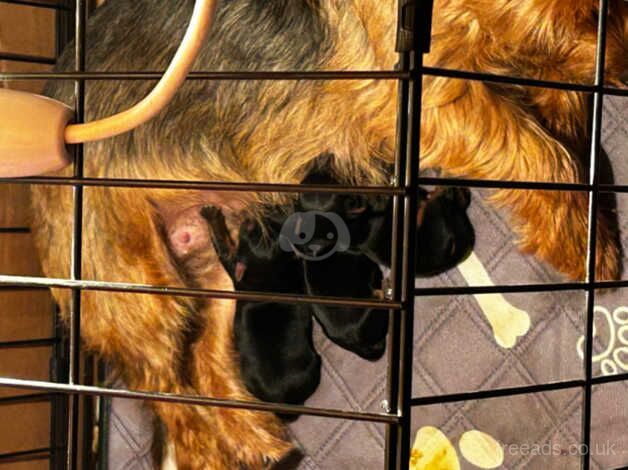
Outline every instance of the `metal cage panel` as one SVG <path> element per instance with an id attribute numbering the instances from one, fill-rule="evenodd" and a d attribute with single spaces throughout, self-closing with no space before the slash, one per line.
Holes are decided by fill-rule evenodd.
<path id="1" fill-rule="evenodd" d="M 605 95 L 628 96 L 628 90 L 605 87 L 604 72 L 608 0 L 600 0 L 595 81 L 590 85 L 550 81 L 423 66 L 423 52 L 429 50 L 429 36 L 419 35 L 400 52 L 399 69 L 389 71 L 287 72 L 193 72 L 188 80 L 329 80 L 384 79 L 397 80 L 399 85 L 397 152 L 393 185 L 386 187 L 309 186 L 275 184 L 85 178 L 82 169 L 83 150 L 81 144 L 75 147 L 75 164 L 73 177 L 36 177 L 17 180 L 1 179 L 0 183 L 63 185 L 73 188 L 74 201 L 71 272 L 69 280 L 0 275 L 0 285 L 7 288 L 62 288 L 72 290 L 71 322 L 69 332 L 69 373 L 67 384 L 0 377 L 0 385 L 42 391 L 32 397 L 54 394 L 69 397 L 68 418 L 64 428 L 67 438 L 65 469 L 78 469 L 79 396 L 105 396 L 251 409 L 385 423 L 387 427 L 386 469 L 409 469 L 411 408 L 458 401 L 477 400 L 576 388 L 583 389 L 583 443 L 588 450 L 591 439 L 592 389 L 594 385 L 628 380 L 628 374 L 594 377 L 592 369 L 593 312 L 596 289 L 628 287 L 628 280 L 599 282 L 595 279 L 596 211 L 599 193 L 605 191 L 628 193 L 628 185 L 600 185 L 598 173 L 603 99 Z M 219 189 L 225 191 L 316 192 L 384 194 L 394 197 L 393 264 L 393 295 L 391 300 L 381 301 L 358 299 L 313 297 L 305 298 L 285 294 L 213 291 L 200 289 L 125 284 L 83 280 L 81 276 L 82 240 L 83 187 L 102 186 L 184 189 Z M 186 396 L 112 389 L 81 384 L 79 339 L 80 335 L 81 295 L 82 290 L 90 290 L 184 296 L 201 296 L 248 300 L 266 300 L 386 308 L 394 312 L 388 365 L 390 413 L 374 413 Z M 413 239 L 419 184 L 536 190 L 585 191 L 590 194 L 587 280 L 583 282 L 466 287 L 414 288 L 414 261 L 416 254 Z M 419 176 L 419 144 L 421 113 L 422 80 L 425 75 L 585 92 L 593 94 L 590 161 L 590 180 L 586 183 L 555 183 L 477 180 Z M 415 299 L 423 296 L 495 293 L 577 290 L 587 292 L 585 375 L 583 379 L 502 389 L 423 397 L 412 397 L 412 334 L 415 317 Z M 72 5 L 15 0 L 1 0 L 6 2 L 57 9 L 65 29 L 59 36 L 68 38 L 67 31 L 74 29 L 75 51 L 75 69 L 71 72 L 0 74 L 0 80 L 73 80 L 75 84 L 75 105 L 78 121 L 82 121 L 85 109 L 85 83 L 94 80 L 153 80 L 160 77 L 160 72 L 94 72 L 86 70 L 85 30 L 88 6 L 88 0 L 76 0 Z M 414 32 L 431 22 L 432 1 L 419 2 L 418 14 L 414 15 Z M 51 61 L 46 58 L 12 56 L 10 60 Z M 589 470 L 590 463 L 588 451 L 582 455 L 582 469 Z M 46 453 L 52 449 L 32 449 L 31 456 Z M 400 10 L 414 1 L 399 0 Z M 74 25 L 68 22 L 68 16 L 74 16 Z"/>

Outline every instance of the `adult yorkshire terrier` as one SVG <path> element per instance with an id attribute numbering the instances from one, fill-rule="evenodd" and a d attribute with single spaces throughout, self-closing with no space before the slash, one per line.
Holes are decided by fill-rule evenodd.
<path id="1" fill-rule="evenodd" d="M 87 176 L 297 183 L 303 180 L 318 155 L 333 154 L 332 170 L 339 181 L 369 184 L 388 181 L 382 169 L 394 158 L 397 82 L 382 80 L 288 81 L 216 81 L 188 81 L 168 109 L 147 125 L 125 135 L 86 147 L 85 172 Z M 437 167 L 452 175 L 498 179 L 571 182 L 584 180 L 583 158 L 587 153 L 588 97 L 582 93 L 426 77 L 422 129 L 422 166 Z M 116 366 L 132 389 L 248 398 L 238 372 L 231 338 L 234 302 L 214 299 L 194 300 L 161 296 L 82 292 L 82 333 L 85 344 Z M 160 285 L 231 288 L 231 283 L 216 257 L 199 214 L 204 205 L 216 205 L 237 224 L 242 212 L 278 202 L 278 195 L 190 190 L 85 188 L 83 278 Z M 394 48 L 397 19 L 396 0 L 222 0 L 219 7 L 215 27 L 195 67 L 206 70 L 391 70 L 398 60 Z M 432 52 L 425 58 L 428 65 L 582 83 L 593 81 L 598 0 L 443 0 L 435 2 Z M 280 458 L 291 448 L 276 417 L 268 413 L 154 402 L 153 406 L 174 444 L 180 469 L 260 468 Z M 94 14 L 88 26 L 88 70 L 163 70 L 174 53 L 190 15 L 193 0 L 110 0 Z M 587 195 L 580 193 L 502 190 L 494 193 L 493 200 L 509 209 L 523 249 L 545 260 L 572 279 L 584 278 L 587 234 Z M 33 190 L 34 227 L 45 273 L 53 277 L 69 276 L 72 195 L 68 188 L 35 186 Z M 145 95 L 154 83 L 95 81 L 87 85 L 87 120 L 122 110 Z M 609 0 L 606 76 L 609 83 L 618 85 L 626 67 L 626 13 L 623 0 Z M 602 210 L 598 215 L 597 279 L 616 279 L 620 269 L 612 218 Z M 71 103 L 72 82 L 58 81 L 47 87 L 51 95 Z M 66 319 L 69 309 L 69 291 L 54 292 Z M 73 67 L 72 50 L 61 56 L 60 70 Z"/>

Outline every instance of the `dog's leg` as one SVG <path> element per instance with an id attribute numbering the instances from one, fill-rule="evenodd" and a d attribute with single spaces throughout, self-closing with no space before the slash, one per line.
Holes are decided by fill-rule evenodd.
<path id="1" fill-rule="evenodd" d="M 245 389 L 239 374 L 237 355 L 233 341 L 233 320 L 235 309 L 235 300 L 213 299 L 205 305 L 203 312 L 207 324 L 212 326 L 203 329 L 203 333 L 193 350 L 196 383 L 200 393 L 228 399 L 253 401 L 254 399 Z M 231 456 L 231 460 L 245 464 L 246 468 L 259 469 L 278 461 L 292 449 L 280 420 L 272 413 L 229 408 L 214 408 L 216 428 L 212 431 L 219 436 L 224 452 Z M 232 282 L 224 272 L 219 279 L 214 278 L 211 283 L 212 289 L 233 290 Z"/>
<path id="2" fill-rule="evenodd" d="M 217 407 L 191 407 L 183 405 L 175 406 L 168 405 L 162 417 L 172 432 L 179 468 L 223 470 L 244 467 L 252 470 L 265 468 L 268 464 L 277 461 L 293 447 L 285 438 L 282 425 L 273 414 Z M 225 399 L 252 400 L 251 396 L 246 393 L 240 377 L 233 347 L 233 317 L 235 301 L 212 299 L 195 304 L 196 321 L 200 323 L 200 336 L 196 342 L 187 337 L 185 346 L 190 347 L 189 355 L 182 354 L 180 360 L 189 393 Z M 194 285 L 202 288 L 232 290 L 232 282 L 219 266 L 211 243 L 207 243 L 206 250 L 197 252 L 194 258 L 194 265 L 187 274 L 192 276 Z M 212 222 L 212 232 L 209 236 L 220 249 L 218 254 L 225 267 L 234 271 L 233 262 L 236 248 L 227 228 L 223 212 L 206 206 L 200 213 L 203 218 Z M 194 322 L 188 313 L 187 326 Z M 168 311 L 163 309 L 153 311 Z"/>
<path id="3" fill-rule="evenodd" d="M 178 470 L 176 460 L 176 451 L 174 445 L 171 441 L 165 441 L 164 444 L 164 456 L 163 460 L 161 464 L 161 470 Z"/>
<path id="4" fill-rule="evenodd" d="M 175 440 L 178 468 L 204 468 L 220 470 L 244 467 L 252 470 L 261 469 L 281 459 L 292 447 L 285 437 L 282 425 L 274 414 L 227 408 L 216 407 L 199 409 L 212 428 L 188 428 L 197 423 L 191 416 L 184 420 L 184 428 L 177 431 Z M 199 319 L 202 324 L 200 336 L 191 348 L 189 362 L 185 366 L 195 394 L 225 399 L 242 400 L 253 400 L 242 384 L 233 344 L 233 318 L 235 302 L 230 300 L 208 299 L 197 306 Z M 216 262 L 216 255 L 209 244 L 205 251 L 196 254 L 193 269 L 187 273 L 192 276 L 195 286 L 211 289 L 233 290 L 232 282 Z M 236 247 L 229 233 L 223 213 L 218 208 L 206 207 L 201 211 L 202 217 L 210 224 L 212 233 L 211 238 L 225 269 L 231 270 L 231 276 L 237 268 L 234 264 Z M 189 452 L 196 448 L 202 451 Z"/>
<path id="5" fill-rule="evenodd" d="M 436 79 L 429 80 L 425 92 L 425 107 L 422 124 L 422 166 L 440 167 L 452 174 L 484 179 L 526 181 L 581 182 L 581 173 L 578 162 L 562 144 L 552 137 L 526 111 L 523 103 L 514 103 L 512 97 L 501 96 L 480 82 Z M 561 191 L 498 190 L 491 198 L 493 203 L 510 208 L 521 249 L 549 263 L 572 279 L 583 279 L 585 275 L 588 233 L 588 196 L 586 192 Z M 616 279 L 620 273 L 619 250 L 612 228 L 613 224 L 606 213 L 598 212 L 596 275 L 597 279 Z"/>
<path id="6" fill-rule="evenodd" d="M 91 291 L 82 293 L 81 337 L 85 344 L 117 369 L 130 389 L 164 393 L 219 396 L 222 385 L 213 376 L 200 390 L 189 371 L 192 367 L 186 349 L 190 327 L 198 318 L 200 301 L 189 298 L 175 298 L 170 296 Z M 159 228 L 156 214 L 148 196 L 155 196 L 157 192 L 114 189 L 90 188 L 85 194 L 83 278 L 140 284 L 179 286 L 185 285 L 168 246 L 167 233 Z M 215 408 L 154 401 L 149 403 L 166 427 L 168 438 L 175 446 L 179 470 L 232 470 L 239 467 L 238 454 L 240 445 L 245 449 L 250 442 L 261 448 L 255 435 L 237 437 L 247 441 L 234 446 L 232 440 L 224 440 L 219 423 L 222 416 Z M 52 205 L 62 209 L 58 218 L 35 217 L 38 224 L 37 238 L 49 276 L 68 277 L 69 243 L 62 242 L 71 238 L 72 193 L 61 188 L 41 187 L 36 209 L 40 215 Z M 66 322 L 69 309 L 69 291 L 54 291 Z M 212 364 L 215 369 L 225 367 L 224 375 L 236 374 L 234 367 L 224 366 L 214 356 L 210 355 L 197 361 Z M 265 441 L 270 449 L 268 454 L 274 455 L 282 448 L 269 438 Z M 208 316 L 206 327 L 210 333 L 219 329 L 210 322 L 219 320 Z M 261 429 L 255 430 L 258 436 L 267 432 L 263 425 L 252 420 Z M 215 259 L 209 265 L 223 273 Z M 52 241 L 60 249 L 48 249 Z M 207 250 L 215 257 L 210 243 Z"/>
<path id="7" fill-rule="evenodd" d="M 85 339 L 105 357 L 114 362 L 121 372 L 128 387 L 133 390 L 191 395 L 198 394 L 178 368 L 181 361 L 182 335 L 176 333 L 184 331 L 185 318 L 189 313 L 182 303 L 168 297 L 110 294 L 104 295 L 90 292 L 83 295 L 83 314 L 97 315 L 110 325 L 97 327 L 97 331 L 92 330 L 93 321 L 86 322 L 82 332 Z M 179 470 L 199 470 L 208 468 L 226 470 L 233 467 L 216 434 L 216 423 L 213 410 L 204 407 L 155 401 L 149 403 L 167 428 L 168 439 L 175 445 Z M 168 314 L 158 315 L 143 315 L 142 312 L 163 312 Z"/>

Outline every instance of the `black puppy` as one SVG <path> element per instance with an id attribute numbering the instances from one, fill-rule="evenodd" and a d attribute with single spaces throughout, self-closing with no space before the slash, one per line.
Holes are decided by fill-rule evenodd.
<path id="1" fill-rule="evenodd" d="M 238 301 L 234 322 L 235 343 L 239 353 L 242 378 L 247 389 L 255 396 L 264 401 L 294 404 L 302 404 L 316 389 L 320 381 L 321 360 L 312 343 L 312 317 L 308 305 L 293 305 L 271 302 L 254 302 Z M 236 290 L 255 291 L 290 292 L 303 292 L 302 266 L 293 253 L 281 250 L 277 242 L 278 232 L 277 218 L 270 214 L 265 221 L 266 235 L 257 221 L 245 221 L 240 228 L 237 249 L 230 236 L 222 212 L 216 208 L 206 207 L 201 211 L 212 227 L 214 247 L 222 263 L 233 280 Z"/>
<path id="2" fill-rule="evenodd" d="M 380 267 L 364 253 L 360 245 L 366 242 L 378 217 L 382 217 L 370 199 L 359 195 L 337 195 L 326 193 L 307 193 L 300 196 L 295 205 L 296 212 L 284 221 L 280 237 L 282 249 L 291 250 L 303 261 L 302 273 L 305 285 L 305 292 L 310 295 L 372 299 L 375 291 L 382 289 L 382 273 Z M 338 345 L 366 359 L 375 360 L 381 357 L 385 350 L 386 335 L 388 330 L 388 314 L 387 310 L 349 307 L 334 307 L 312 304 L 313 313 L 328 337 Z M 329 184 L 335 182 L 326 174 L 315 170 L 305 179 L 304 184 Z"/>
<path id="3" fill-rule="evenodd" d="M 419 205 L 416 236 L 417 249 L 415 269 L 417 277 L 427 277 L 437 275 L 454 267 L 467 257 L 472 250 L 475 242 L 475 232 L 466 212 L 470 204 L 470 192 L 467 188 L 442 187 L 430 192 L 419 188 Z M 369 220 L 368 234 L 357 242 L 359 248 L 378 264 L 389 268 L 391 264 L 392 200 L 388 199 L 384 203 L 381 199 L 374 202 L 379 209 Z"/>
<path id="4" fill-rule="evenodd" d="M 282 237 L 290 239 L 294 250 L 303 261 L 306 292 L 311 295 L 369 298 L 381 287 L 382 277 L 380 266 L 391 267 L 392 202 L 391 198 L 313 193 L 305 193 L 299 198 L 293 223 L 284 223 Z M 457 264 L 469 254 L 475 241 L 473 228 L 466 213 L 471 197 L 467 189 L 447 188 L 430 192 L 420 189 L 417 234 L 418 255 L 416 265 L 417 275 L 428 276 L 444 272 Z M 388 312 L 380 309 L 342 308 L 313 305 L 314 314 L 330 340 L 366 359 L 375 360 L 383 355 L 388 328 Z M 324 171 L 314 171 L 304 180 L 304 184 L 334 184 L 333 178 Z"/>
<path id="5" fill-rule="evenodd" d="M 303 261 L 303 267 L 306 292 L 311 295 L 341 297 L 349 297 L 359 299 L 372 299 L 375 292 L 382 288 L 382 272 L 378 265 L 364 255 L 345 252 L 346 253 L 336 253 L 330 258 L 319 261 Z M 388 311 L 381 309 L 354 307 L 333 307 L 325 305 L 312 304 L 314 315 L 328 337 L 335 343 L 367 360 L 377 360 L 382 356 L 385 350 L 388 327 Z"/>
<path id="6" fill-rule="evenodd" d="M 214 227 L 216 248 L 226 269 L 232 275 L 237 290 L 288 292 L 315 295 L 372 298 L 375 291 L 381 288 L 382 278 L 380 265 L 390 265 L 390 236 L 392 224 L 392 204 L 383 197 L 306 193 L 299 198 L 292 214 L 272 210 L 263 222 L 268 236 L 263 237 L 260 225 L 249 220 L 241 226 L 237 253 L 227 232 L 221 212 L 207 208 L 203 214 Z M 384 310 L 325 306 L 288 305 L 273 303 L 238 302 L 235 324 L 236 344 L 240 353 L 243 379 L 249 391 L 262 400 L 302 403 L 316 388 L 320 379 L 320 358 L 312 348 L 310 312 L 315 315 L 328 337 L 341 346 L 367 359 L 375 360 L 384 353 L 388 323 L 388 312 Z M 472 248 L 474 241 L 473 229 L 466 215 L 469 199 L 469 191 L 448 189 L 433 192 L 421 191 L 417 238 L 421 246 L 427 246 L 429 253 L 417 260 L 417 274 L 428 275 L 443 271 L 457 264 Z M 313 172 L 304 183 L 335 183 L 325 172 Z M 291 351 L 298 360 L 281 355 Z M 278 321 L 265 321 L 274 317 Z"/>
<path id="7" fill-rule="evenodd" d="M 471 201 L 469 189 L 464 188 L 442 187 L 430 192 L 420 187 L 418 196 L 419 204 L 416 239 L 418 251 L 416 259 L 416 276 L 427 277 L 441 273 L 454 267 L 469 254 L 475 243 L 474 229 L 466 213 Z M 392 198 L 381 196 L 350 195 L 327 193 L 305 193 L 300 196 L 296 205 L 296 210 L 306 213 L 325 216 L 334 225 L 338 219 L 332 220 L 330 215 L 339 215 L 348 234 L 349 241 L 344 243 L 337 251 L 343 251 L 343 248 L 352 253 L 365 254 L 378 264 L 389 268 L 391 263 L 392 226 L 393 204 Z M 302 184 L 337 184 L 336 180 L 326 170 L 314 170 L 308 176 Z M 333 245 L 335 238 L 326 241 L 309 234 L 301 234 L 316 239 L 307 243 L 318 247 L 321 240 L 325 246 Z M 324 232 L 329 226 L 329 222 L 325 228 L 316 231 Z"/>

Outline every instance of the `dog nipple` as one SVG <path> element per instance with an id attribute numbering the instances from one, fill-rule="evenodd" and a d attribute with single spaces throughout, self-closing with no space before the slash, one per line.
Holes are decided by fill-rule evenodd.
<path id="1" fill-rule="evenodd" d="M 207 224 L 196 208 L 192 208 L 183 212 L 176 217 L 171 224 L 168 231 L 168 237 L 170 246 L 176 258 L 184 258 L 198 251 L 209 247 L 210 242 Z"/>
<path id="2" fill-rule="evenodd" d="M 189 232 L 185 231 L 180 236 L 179 242 L 183 245 L 189 244 L 191 240 L 191 236 Z"/>
<path id="3" fill-rule="evenodd" d="M 185 226 L 181 227 L 175 227 L 174 231 L 170 235 L 170 244 L 173 251 L 178 258 L 189 255 L 195 248 L 192 231 L 194 228 L 190 226 Z"/>

